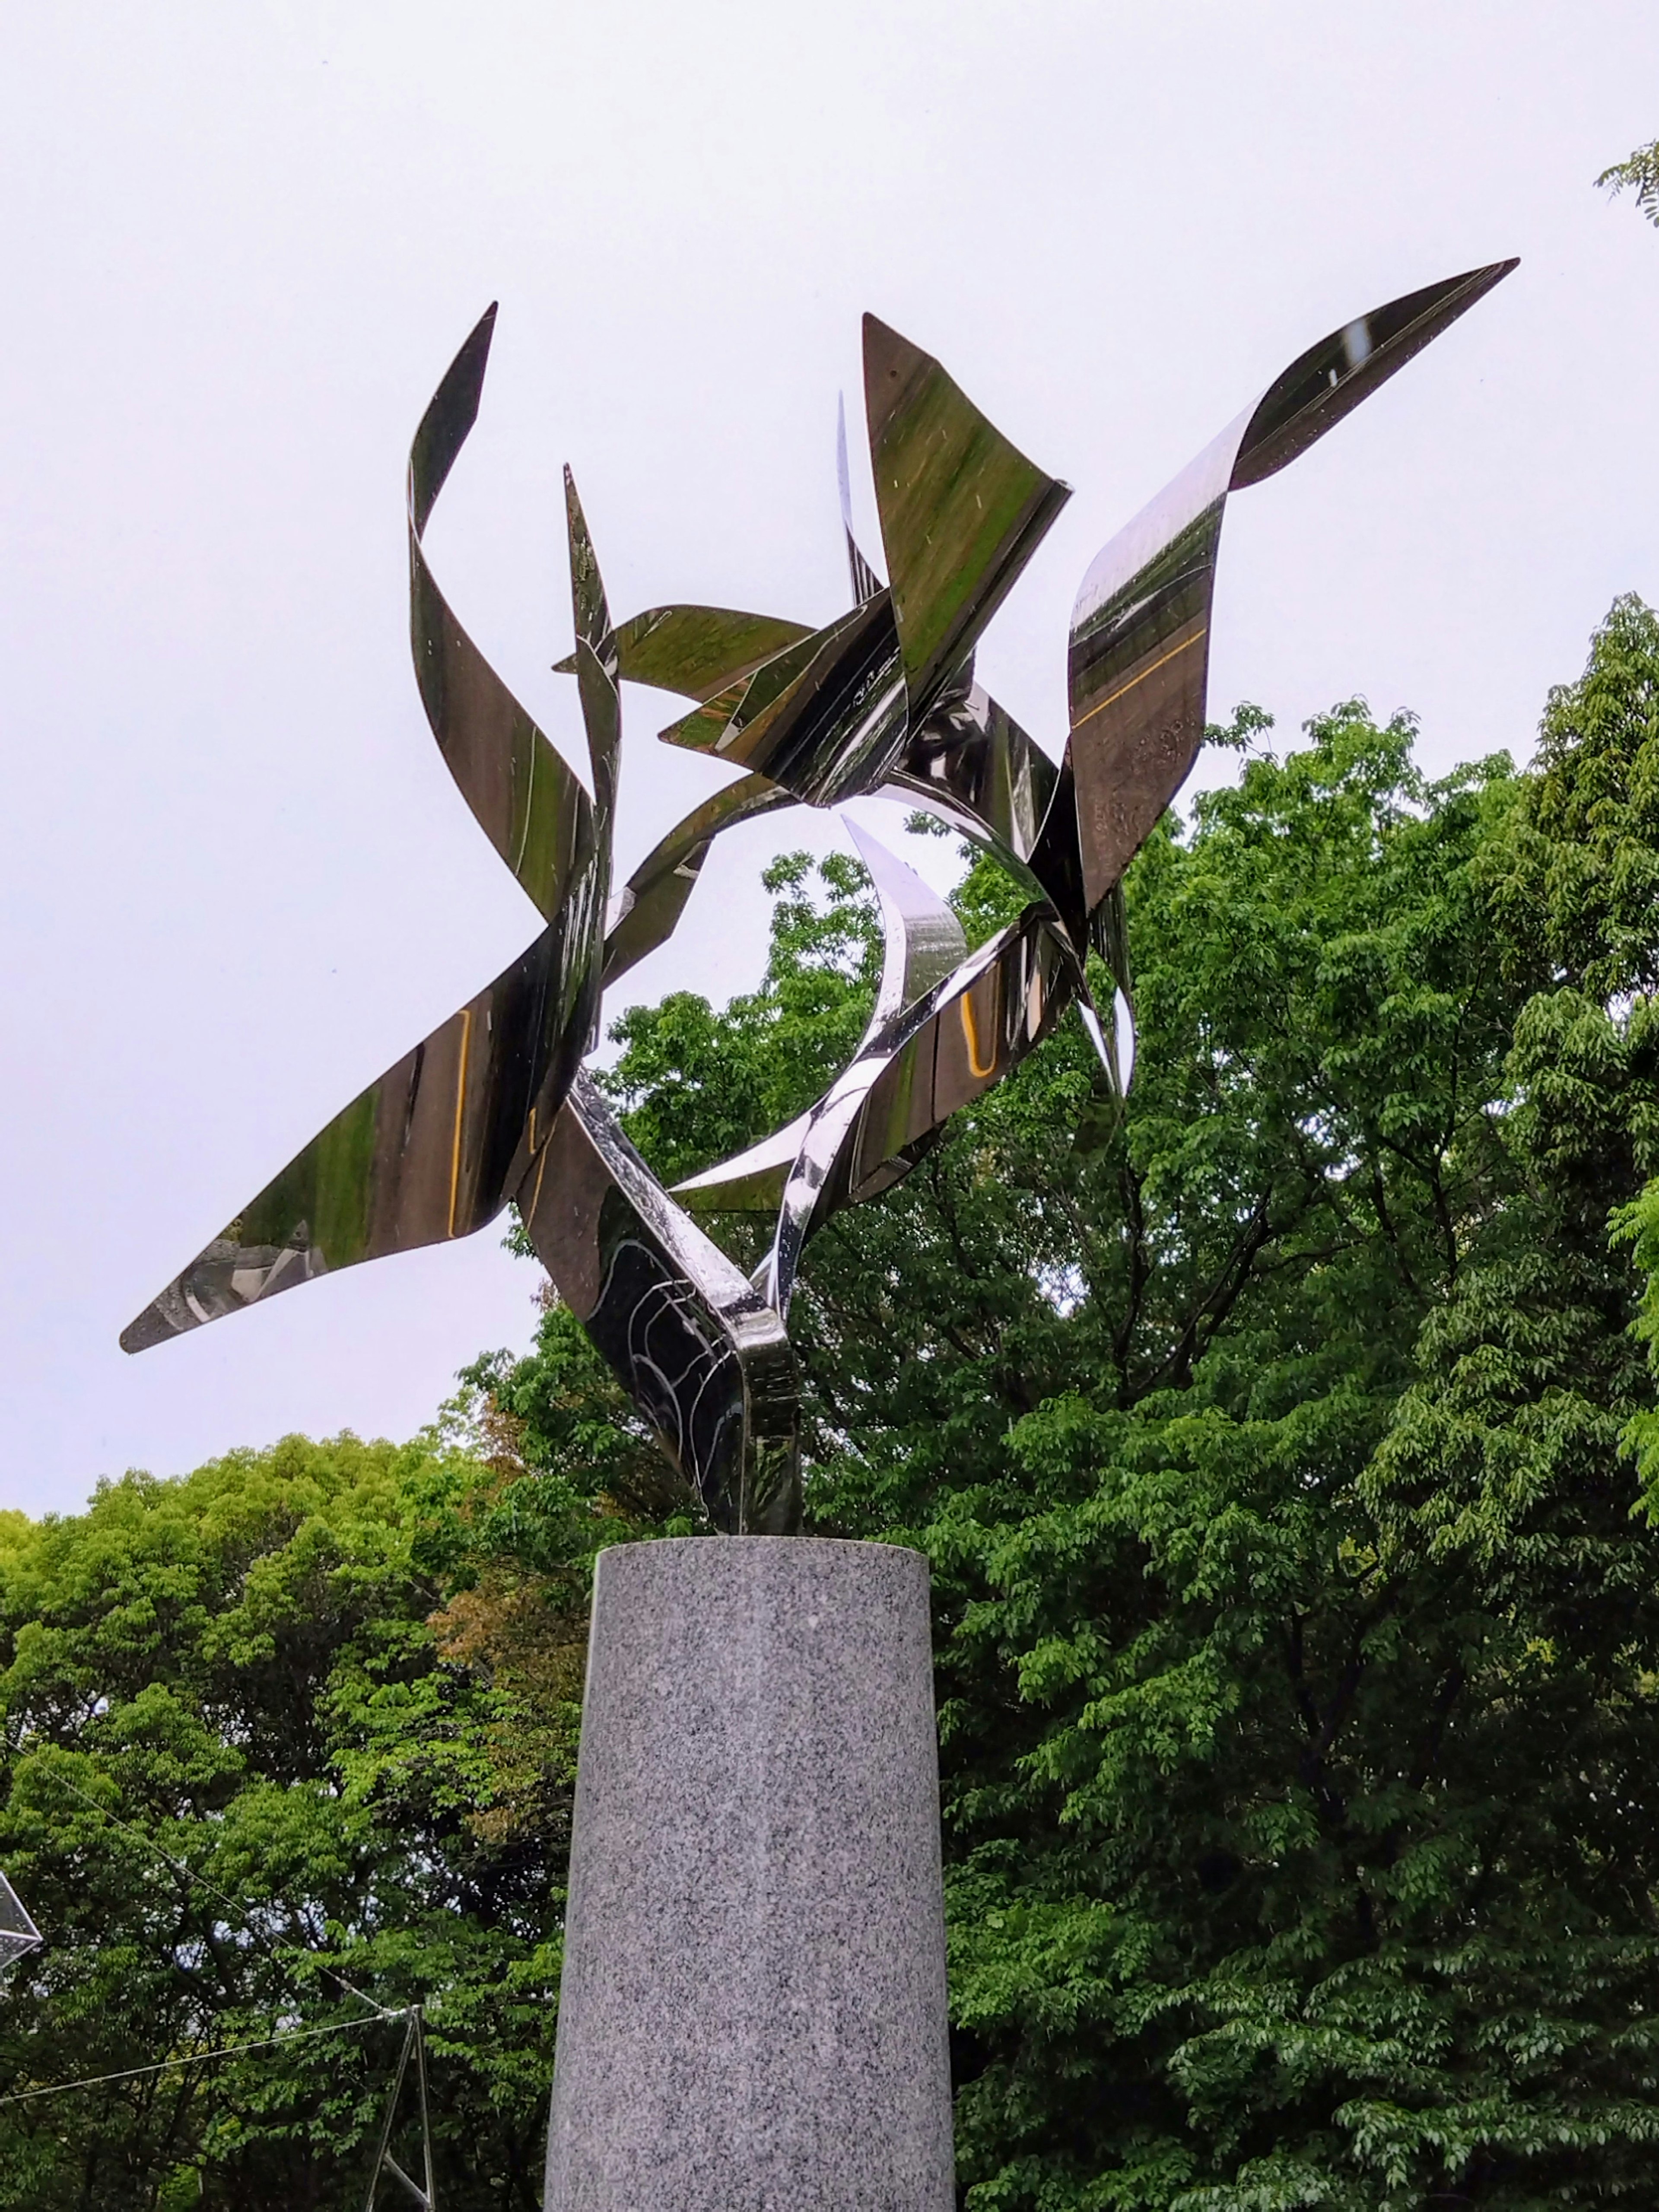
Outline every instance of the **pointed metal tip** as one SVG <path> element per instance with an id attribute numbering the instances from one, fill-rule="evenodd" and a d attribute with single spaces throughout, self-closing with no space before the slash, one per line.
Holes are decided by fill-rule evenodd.
<path id="1" fill-rule="evenodd" d="M 873 876 L 877 872 L 877 864 L 883 860 L 901 867 L 905 866 L 884 842 L 860 824 L 847 812 L 839 812 L 838 819 L 853 841 L 860 858 Z"/>
<path id="2" fill-rule="evenodd" d="M 157 1311 L 158 1302 L 153 1301 L 119 1333 L 118 1343 L 125 1354 L 134 1355 L 169 1340 L 179 1332 Z"/>
<path id="3" fill-rule="evenodd" d="M 866 422 L 872 456 L 894 414 L 903 404 L 903 395 L 913 380 L 945 374 L 934 356 L 873 314 L 865 314 L 863 331 L 863 359 Z"/>
<path id="4" fill-rule="evenodd" d="M 874 834 L 854 821 L 850 815 L 842 811 L 837 817 L 850 837 L 879 897 L 895 902 L 901 912 L 943 909 L 943 903 L 925 880 Z"/>
<path id="5" fill-rule="evenodd" d="M 1451 280 L 1448 290 L 1467 286 L 1477 297 L 1489 291 L 1504 280 L 1520 265 L 1520 256 L 1514 256 L 1476 267 Z"/>
<path id="6" fill-rule="evenodd" d="M 409 467 L 409 495 L 411 522 L 417 539 L 423 532 L 432 507 L 477 416 L 499 302 L 492 302 L 474 326 L 452 361 L 418 424 L 411 447 Z"/>
<path id="7" fill-rule="evenodd" d="M 482 314 L 459 349 L 444 381 L 446 386 L 471 392 L 475 409 L 488 363 L 500 302 L 492 301 Z"/>
<path id="8" fill-rule="evenodd" d="M 896 380 L 922 364 L 936 368 L 939 364 L 920 347 L 873 314 L 866 313 L 863 319 L 863 352 L 867 405 L 874 381 L 882 375 Z"/>

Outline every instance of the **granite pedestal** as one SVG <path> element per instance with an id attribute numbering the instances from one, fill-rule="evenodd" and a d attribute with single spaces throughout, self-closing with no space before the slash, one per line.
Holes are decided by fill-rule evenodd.
<path id="1" fill-rule="evenodd" d="M 792 1539 L 714 1538 L 617 1547 L 599 1561 L 581 1742 L 545 2194 L 546 2212 L 950 2212 L 954 2201 L 937 1775 L 926 1561 L 896 1547 Z"/>

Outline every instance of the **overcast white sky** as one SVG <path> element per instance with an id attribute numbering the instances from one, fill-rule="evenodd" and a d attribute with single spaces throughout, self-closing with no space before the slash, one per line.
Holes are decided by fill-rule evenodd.
<path id="1" fill-rule="evenodd" d="M 128 1465 L 167 1473 L 292 1430 L 410 1434 L 478 1348 L 530 1340 L 534 1272 L 482 1237 L 337 1277 L 131 1360 L 118 1329 L 337 1108 L 520 950 L 536 919 L 459 801 L 424 726 L 407 662 L 402 474 L 409 436 L 437 376 L 486 302 L 502 301 L 485 409 L 429 538 L 444 587 L 487 653 L 568 750 L 574 705 L 547 667 L 569 644 L 557 468 L 574 465 L 618 618 L 660 599 L 710 599 L 821 621 L 845 602 L 832 460 L 836 391 L 859 392 L 858 316 L 867 306 L 939 356 L 1006 432 L 1078 490 L 981 653 L 984 677 L 1040 738 L 1060 741 L 1066 615 L 1094 550 L 1297 351 L 1352 315 L 1443 274 L 1517 252 L 1521 271 L 1310 455 L 1231 507 L 1222 553 L 1212 708 L 1250 696 L 1294 726 L 1340 696 L 1418 709 L 1431 765 L 1531 743 L 1546 687 L 1577 672 L 1589 630 L 1618 591 L 1659 596 L 1659 235 L 1589 179 L 1659 130 L 1659 13 L 1648 0 L 610 0 L 610 4 L 38 5 L 0 4 L 0 261 L 10 338 L 0 356 L 0 646 L 10 802 L 0 823 L 9 1261 L 0 1298 L 1 1504 L 67 1509 Z M 799 814 L 738 842 L 638 994 L 692 983 L 720 998 L 758 972 L 764 852 L 836 832 Z M 622 866 L 715 779 L 653 739 L 672 702 L 630 692 Z"/>

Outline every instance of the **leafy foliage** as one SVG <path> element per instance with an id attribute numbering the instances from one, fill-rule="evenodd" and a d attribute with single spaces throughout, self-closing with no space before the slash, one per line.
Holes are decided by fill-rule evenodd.
<path id="1" fill-rule="evenodd" d="M 1431 782 L 1413 765 L 1412 725 L 1340 706 L 1276 759 L 1255 708 L 1213 735 L 1244 755 L 1237 781 L 1159 828 L 1127 884 L 1139 1065 L 1120 1115 L 1072 1024 L 970 1112 L 884 1201 L 837 1218 L 811 1246 L 791 1322 L 807 1376 L 812 1528 L 921 1545 L 934 1565 L 961 2188 L 969 2212 L 1224 2212 L 1648 2203 L 1659 2119 L 1659 622 L 1634 599 L 1613 608 L 1580 681 L 1551 694 L 1534 770 L 1496 757 Z M 431 2003 L 449 2204 L 534 2203 L 587 1571 L 600 1542 L 690 1527 L 647 1440 L 565 1310 L 549 1297 L 534 1354 L 476 1363 L 459 1429 L 409 1447 L 287 1444 L 162 1486 L 129 1477 L 77 1521 L 0 1528 L 0 1682 L 16 1743 L 0 1849 L 54 1941 L 14 1982 L 0 2043 L 15 2075 L 52 2080 L 295 2014 L 344 2016 L 325 1964 L 392 2002 Z M 796 1113 L 838 1067 L 868 1008 L 878 927 L 857 869 L 781 861 L 770 964 L 761 988 L 720 1013 L 689 994 L 626 1016 L 609 1083 L 641 1149 L 669 1178 L 695 1171 Z M 159 2203 L 199 2176 L 209 2203 L 343 2203 L 332 2172 L 374 2117 L 367 2035 L 242 2060 L 84 2106 L 0 2107 L 0 2156 L 42 2205 Z M 70 1780 L 251 1904 L 239 1936 L 66 1793 Z M 1014 911 L 1021 895 L 981 861 L 956 896 L 976 942 Z"/>
<path id="2" fill-rule="evenodd" d="M 489 1530 L 497 1475 L 435 1439 L 399 1450 L 346 1438 L 233 1455 L 177 1483 L 134 1476 L 101 1487 L 87 1514 L 8 1533 L 0 1557 L 0 1685 L 11 1757 L 0 1851 L 47 1939 L 13 1974 L 0 2021 L 0 2071 L 9 2093 L 337 2023 L 343 2032 L 0 2110 L 0 2202 L 33 2208 L 220 2206 L 246 2212 L 361 2204 L 402 2025 L 375 2022 L 372 2007 L 428 2006 L 445 2203 L 538 2205 L 586 1593 L 585 1560 L 599 1533 L 573 1518 L 560 1560 L 543 1550 L 536 1634 L 526 1638 L 510 1574 L 438 1611 L 443 1589 L 465 1583 L 474 1530 Z"/>
<path id="3" fill-rule="evenodd" d="M 1139 1066 L 1121 1123 L 1101 1111 L 1085 1045 L 1068 1030 L 983 1102 L 884 1204 L 839 1217 L 812 1246 L 792 1322 L 811 1382 L 813 1525 L 921 1544 L 936 1571 L 961 2172 L 972 2212 L 1643 2202 L 1655 2126 L 1656 1553 L 1620 1437 L 1653 1403 L 1633 1322 L 1640 1278 L 1608 1215 L 1637 1204 L 1651 1166 L 1652 743 L 1659 629 L 1636 601 L 1613 609 L 1581 682 L 1552 696 L 1534 775 L 1497 758 L 1431 784 L 1413 768 L 1409 722 L 1380 727 L 1353 702 L 1158 832 L 1128 885 Z M 744 1113 L 744 1045 L 722 1036 L 694 1094 L 674 1092 L 674 1161 L 701 1164 L 770 1119 Z M 635 1012 L 615 1077 L 649 1154 L 666 1008 Z M 544 1352 L 499 1378 L 504 1402 L 532 1424 L 550 1377 L 571 1380 L 555 1310 Z M 981 863 L 957 896 L 971 937 L 997 925 L 1015 894 Z M 1637 1229 L 1659 1254 L 1659 1200 Z M 1217 737 L 1260 738 L 1255 714 Z"/>
<path id="4" fill-rule="evenodd" d="M 1659 141 L 1635 149 L 1627 159 L 1604 170 L 1595 181 L 1616 195 L 1627 188 L 1636 192 L 1638 207 L 1649 221 L 1659 226 Z"/>

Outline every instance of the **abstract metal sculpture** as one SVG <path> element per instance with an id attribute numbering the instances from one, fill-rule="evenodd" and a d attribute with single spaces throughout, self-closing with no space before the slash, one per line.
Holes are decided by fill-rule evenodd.
<path id="1" fill-rule="evenodd" d="M 575 649 L 558 667 L 575 676 L 589 749 L 591 795 L 471 644 L 431 576 L 422 541 L 434 504 L 476 418 L 495 317 L 493 307 L 462 347 L 416 430 L 408 471 L 412 653 L 428 720 L 465 799 L 546 925 L 526 954 L 340 1113 L 123 1333 L 135 1352 L 343 1266 L 471 1232 L 515 1201 L 538 1255 L 717 1530 L 784 1534 L 800 1520 L 796 1373 L 784 1326 L 804 1245 L 833 1212 L 885 1191 L 911 1168 L 951 1118 L 1018 1065 L 1074 1003 L 1115 1085 L 1128 1006 L 1119 887 L 1126 867 L 1189 773 L 1204 736 L 1211 594 L 1226 498 L 1281 469 L 1510 271 L 1504 261 L 1442 282 L 1352 321 L 1301 356 L 1097 556 L 1070 623 L 1068 740 L 1058 767 L 974 680 L 975 646 L 1070 494 L 1004 439 L 932 358 L 872 316 L 864 321 L 865 395 L 885 586 L 852 533 L 843 422 L 838 459 L 854 606 L 826 628 L 705 605 L 656 606 L 614 629 L 574 483 L 565 473 Z M 740 821 L 796 803 L 823 808 L 862 793 L 899 798 L 953 826 L 999 861 L 1030 896 L 1018 920 L 969 955 L 957 920 L 907 866 L 855 831 L 885 917 L 885 957 L 875 1010 L 851 1064 L 805 1115 L 745 1153 L 668 1193 L 650 1173 L 581 1064 L 598 1040 L 601 993 L 674 931 L 715 837 Z M 611 897 L 611 855 L 624 678 L 681 693 L 695 703 L 661 737 L 748 770 L 679 823 Z M 692 1217 L 757 1209 L 776 1212 L 772 1250 L 751 1283 Z M 1115 1019 L 1102 1027 L 1085 969 L 1092 951 L 1116 979 Z"/>

